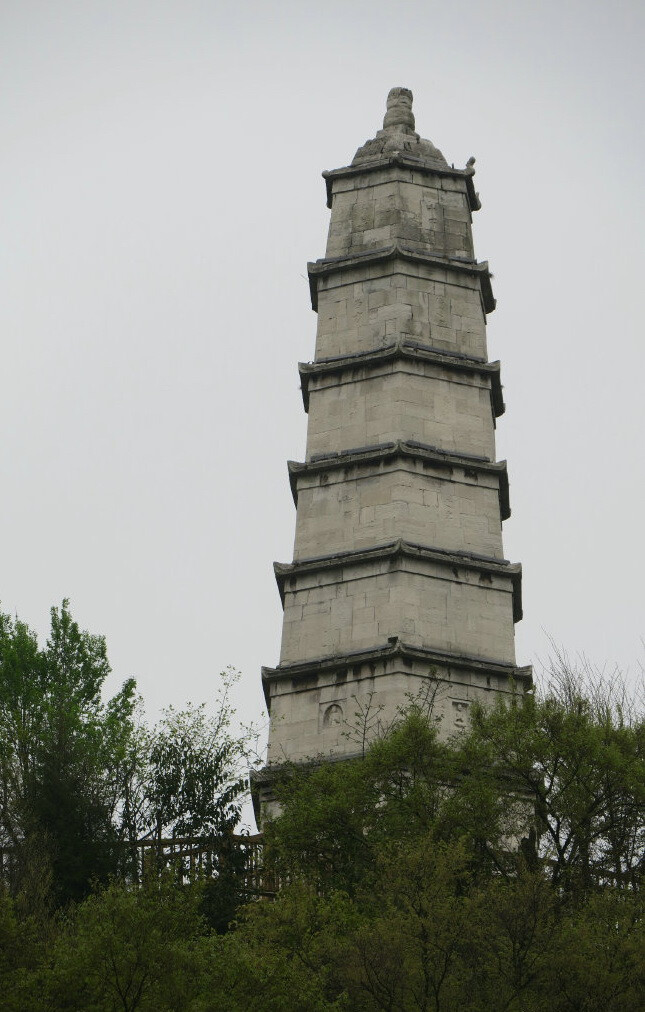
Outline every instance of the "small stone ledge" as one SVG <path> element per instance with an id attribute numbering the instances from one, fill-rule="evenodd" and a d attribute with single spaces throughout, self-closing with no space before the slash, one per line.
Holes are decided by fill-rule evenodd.
<path id="1" fill-rule="evenodd" d="M 408 340 L 404 340 L 364 352 L 358 352 L 347 355 L 321 359 L 311 363 L 299 363 L 298 368 L 301 381 L 301 389 L 305 411 L 309 410 L 309 382 L 311 377 L 322 377 L 360 368 L 376 368 L 384 363 L 400 360 L 425 362 L 458 372 L 469 372 L 489 377 L 491 381 L 491 401 L 494 417 L 500 417 L 505 411 L 501 382 L 499 361 L 487 362 L 480 358 L 459 353 L 453 353 Z"/>
<path id="2" fill-rule="evenodd" d="M 301 575 L 333 570 L 338 568 L 359 566 L 371 562 L 401 558 L 420 559 L 455 569 L 460 567 L 489 575 L 509 577 L 512 583 L 513 615 L 515 623 L 522 619 L 521 574 L 521 564 L 463 551 L 449 551 L 398 539 L 372 548 L 340 552 L 327 555 L 306 558 L 290 563 L 274 563 L 274 572 L 283 606 L 285 593 L 285 580 Z"/>
<path id="3" fill-rule="evenodd" d="M 507 520 L 511 514 L 509 499 L 509 487 L 506 461 L 493 462 L 486 458 L 465 454 L 456 454 L 414 441 L 399 441 L 347 450 L 332 454 L 318 455 L 308 462 L 288 461 L 289 480 L 295 506 L 298 502 L 298 476 L 303 475 L 312 475 L 335 470 L 364 465 L 376 465 L 392 459 L 409 459 L 425 462 L 435 467 L 450 469 L 460 467 L 467 471 L 497 476 L 499 481 L 499 491 L 501 520 Z"/>
<path id="4" fill-rule="evenodd" d="M 424 264 L 442 269 L 452 270 L 478 278 L 481 288 L 484 309 L 487 314 L 495 310 L 496 302 L 492 292 L 491 277 L 487 261 L 478 262 L 460 257 L 446 257 L 429 253 L 422 253 L 402 243 L 397 243 L 340 257 L 321 259 L 307 263 L 312 307 L 316 312 L 318 307 L 318 295 L 317 284 L 318 278 L 327 276 L 333 273 L 375 263 L 398 259 Z"/>
<path id="5" fill-rule="evenodd" d="M 327 198 L 327 207 L 331 209 L 333 196 L 333 182 L 337 179 L 362 175 L 384 170 L 390 167 L 398 167 L 437 176 L 445 176 L 464 180 L 471 211 L 481 210 L 481 202 L 479 196 L 474 187 L 474 172 L 472 168 L 461 170 L 457 169 L 452 166 L 443 166 L 428 162 L 413 156 L 398 153 L 369 161 L 359 163 L 355 165 L 342 167 L 334 170 L 325 170 L 322 174 L 326 184 Z"/>

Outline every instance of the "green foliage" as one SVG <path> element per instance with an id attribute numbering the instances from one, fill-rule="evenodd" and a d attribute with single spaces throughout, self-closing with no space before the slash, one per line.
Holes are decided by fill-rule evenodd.
<path id="1" fill-rule="evenodd" d="M 2 794 L 0 801 L 0 829 L 4 844 L 13 847 L 18 887 L 49 874 L 57 903 L 85 896 L 93 878 L 105 879 L 115 868 L 114 843 L 115 833 L 114 818 L 118 801 L 118 772 L 132 727 L 134 684 L 131 680 L 106 704 L 100 694 L 109 669 L 104 639 L 81 631 L 73 620 L 66 600 L 60 609 L 52 608 L 50 638 L 41 651 L 34 636 L 23 623 L 0 616 L 0 771 Z"/>
<path id="2" fill-rule="evenodd" d="M 44 649 L 25 624 L 0 613 L 0 847 L 6 848 L 11 864 L 11 889 L 22 910 L 46 917 L 48 907 L 79 901 L 98 883 L 105 883 L 116 874 L 137 880 L 140 870 L 136 842 L 144 837 L 196 836 L 225 841 L 238 821 L 255 734 L 253 727 L 234 735 L 229 694 L 237 675 L 230 670 L 223 673 L 212 717 L 204 705 L 177 711 L 170 708 L 154 728 L 148 728 L 140 719 L 134 681 L 129 679 L 115 696 L 105 702 L 101 692 L 110 670 L 104 638 L 80 630 L 66 602 L 51 611 L 51 631 Z M 231 919 L 240 896 L 220 887 L 218 899 L 211 897 L 210 916 Z"/>
<path id="3" fill-rule="evenodd" d="M 31 916 L 21 917 L 14 903 L 6 891 L 0 887 L 0 985 L 1 1007 L 4 1012 L 21 1012 L 30 1007 L 31 984 L 45 955 L 49 933 L 44 925 Z"/>
<path id="4" fill-rule="evenodd" d="M 180 1010 L 193 1008 L 200 992 L 208 944 L 198 912 L 198 895 L 194 889 L 180 888 L 168 874 L 135 890 L 114 884 L 90 897 L 67 913 L 38 984 L 42 990 L 46 1008 L 77 1010 L 81 1012 L 107 1012 L 143 1010 Z"/>
<path id="5" fill-rule="evenodd" d="M 642 718 L 613 702 L 609 686 L 592 692 L 568 670 L 563 670 L 542 695 L 511 698 L 508 704 L 474 711 L 471 729 L 447 742 L 440 740 L 434 716 L 415 704 L 356 761 L 292 769 L 276 787 L 283 814 L 266 829 L 267 850 L 286 884 L 276 904 L 250 913 L 235 935 L 235 944 L 261 943 L 274 959 L 294 960 L 311 971 L 328 1001 L 347 1002 L 350 1009 L 549 1012 L 569 1009 L 632 1012 L 642 1008 L 645 991 L 645 920 L 641 884 L 645 852 L 645 796 L 644 731 Z"/>
<path id="6" fill-rule="evenodd" d="M 242 906 L 241 856 L 228 834 L 236 819 L 251 735 L 234 736 L 226 677 L 215 721 L 200 707 L 168 713 L 154 730 L 138 724 L 127 693 L 104 705 L 98 695 L 106 667 L 103 642 L 73 630 L 71 619 L 57 613 L 51 640 L 42 652 L 27 629 L 3 618 L 0 660 L 2 679 L 0 753 L 5 837 L 13 831 L 24 854 L 24 868 L 13 898 L 0 894 L 0 1005 L 6 1009 L 168 1012 L 377 1012 L 641 1012 L 645 990 L 645 912 L 641 885 L 645 856 L 644 721 L 597 682 L 590 688 L 564 669 L 539 696 L 511 697 L 506 705 L 473 710 L 471 730 L 442 741 L 431 700 L 413 700 L 386 734 L 370 709 L 359 715 L 358 759 L 285 769 L 275 787 L 283 812 L 265 831 L 265 862 L 283 883 L 277 899 Z M 64 825 L 56 821 L 51 799 L 85 813 L 82 827 L 101 826 L 124 841 L 188 833 L 220 839 L 219 875 L 186 887 L 180 868 L 159 871 L 138 885 L 132 873 L 99 888 L 55 913 L 48 901 L 50 879 L 59 884 Z M 45 769 L 57 772 L 55 743 L 65 743 L 64 760 L 81 799 L 69 799 L 55 776 L 56 793 L 47 799 Z M 69 837 L 82 843 L 84 861 L 102 867 L 72 817 Z M 34 825 L 45 827 L 41 836 L 19 834 Z"/>
<path id="7" fill-rule="evenodd" d="M 362 759 L 344 763 L 327 763 L 307 769 L 288 769 L 275 786 L 282 808 L 282 816 L 264 830 L 269 858 L 286 878 L 304 874 L 319 889 L 339 888 L 351 894 L 372 866 L 379 849 L 393 840 L 403 844 L 429 832 L 449 832 L 456 815 L 453 799 L 455 782 L 462 772 L 462 751 L 440 741 L 436 723 L 413 705 L 392 728 L 389 734 L 374 741 Z"/>
<path id="8" fill-rule="evenodd" d="M 217 874 L 209 877 L 205 877 L 202 883 L 200 911 L 208 927 L 219 934 L 225 934 L 235 920 L 238 911 L 249 898 L 244 889 L 246 853 L 228 832 L 219 838 L 217 846 Z"/>
<path id="9" fill-rule="evenodd" d="M 160 834 L 169 832 L 174 836 L 218 836 L 232 830 L 239 820 L 241 796 L 248 785 L 242 771 L 249 761 L 249 734 L 234 736 L 231 732 L 232 711 L 228 701 L 230 689 L 238 675 L 230 670 L 221 674 L 222 686 L 214 720 L 208 717 L 205 704 L 180 711 L 169 708 L 150 737 L 146 795 L 148 827 Z"/>
<path id="10" fill-rule="evenodd" d="M 301 874 L 314 878 L 318 888 L 342 888 L 351 893 L 383 843 L 414 841 L 431 831 L 438 840 L 464 842 L 479 874 L 516 875 L 519 857 L 531 868 L 540 868 L 558 889 L 580 892 L 604 883 L 635 888 L 639 885 L 645 850 L 645 732 L 642 720 L 626 721 L 623 716 L 596 712 L 580 686 L 576 694 L 515 697 L 489 708 L 473 707 L 471 730 L 446 742 L 440 740 L 437 723 L 413 705 L 384 737 L 374 741 L 362 760 L 287 770 L 275 787 L 284 812 L 265 832 L 269 852 L 286 877 Z"/>
<path id="11" fill-rule="evenodd" d="M 266 1009 L 276 1012 L 327 1012 L 352 1008 L 343 989 L 338 987 L 333 972 L 334 953 L 339 953 L 345 936 L 357 922 L 357 916 L 347 896 L 336 892 L 326 898 L 304 883 L 295 883 L 272 902 L 253 903 L 245 909 L 237 931 L 221 938 L 213 984 L 218 997 L 209 1007 L 218 1012 L 230 1009 L 236 1012 L 261 1012 Z"/>
<path id="12" fill-rule="evenodd" d="M 592 889 L 599 881 L 634 887 L 639 886 L 645 842 L 643 815 L 645 800 L 645 735 L 642 722 L 627 723 L 620 717 L 614 719 L 610 713 L 596 714 L 590 700 L 579 692 L 570 694 L 565 701 L 552 693 L 540 699 L 530 696 L 507 707 L 475 710 L 473 731 L 462 747 L 467 767 L 473 771 L 469 779 L 474 790 L 499 792 L 498 781 L 501 772 L 527 813 L 535 814 L 533 857 L 549 873 L 556 887 L 577 892 Z M 482 842 L 499 865 L 504 864 L 505 834 L 497 832 Z"/>
<path id="13" fill-rule="evenodd" d="M 122 822 L 122 837 L 132 842 L 147 837 L 222 836 L 233 829 L 239 820 L 242 800 L 248 788 L 248 767 L 258 763 L 256 751 L 257 730 L 252 726 L 233 729 L 234 714 L 229 695 L 240 674 L 229 668 L 221 673 L 218 689 L 210 706 L 190 704 L 182 711 L 169 707 L 153 729 L 140 724 L 133 729 L 124 763 L 119 810 Z"/>

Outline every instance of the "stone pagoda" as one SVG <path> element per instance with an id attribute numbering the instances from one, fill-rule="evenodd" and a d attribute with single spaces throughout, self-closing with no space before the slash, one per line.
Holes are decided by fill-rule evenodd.
<path id="1" fill-rule="evenodd" d="M 466 725 L 468 708 L 475 698 L 485 702 L 531 685 L 531 669 L 516 667 L 513 624 L 522 617 L 521 566 L 504 560 L 501 522 L 510 515 L 506 462 L 495 460 L 495 423 L 504 410 L 499 363 L 487 361 L 486 317 L 495 307 L 488 264 L 474 259 L 471 219 L 481 205 L 473 184 L 473 158 L 464 169 L 455 169 L 432 143 L 416 134 L 411 91 L 396 87 L 390 91 L 382 131 L 359 148 L 350 166 L 323 173 L 331 215 L 326 256 L 308 265 L 312 307 L 318 314 L 315 360 L 299 366 L 304 406 L 309 415 L 306 460 L 287 465 L 297 513 L 293 562 L 274 565 L 285 614 L 279 666 L 262 670 L 263 685 L 271 722 L 267 766 L 255 785 L 264 812 L 271 812 L 271 766 L 323 757 L 350 758 L 358 749 L 347 727 L 368 710 L 386 726 L 401 705 L 430 685 L 437 688 L 435 706 L 445 736 Z"/>

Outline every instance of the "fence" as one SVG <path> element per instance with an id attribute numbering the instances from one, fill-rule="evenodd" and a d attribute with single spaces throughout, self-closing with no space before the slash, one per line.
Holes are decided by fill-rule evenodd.
<path id="1" fill-rule="evenodd" d="M 273 895 L 276 891 L 275 877 L 264 867 L 262 839 L 261 834 L 245 836 L 233 834 L 222 839 L 197 837 L 179 838 L 145 839 L 128 846 L 130 859 L 129 876 L 140 882 L 151 874 L 156 875 L 161 869 L 171 867 L 185 883 L 229 873 L 235 877 L 237 889 L 250 895 Z"/>
<path id="2" fill-rule="evenodd" d="M 261 834 L 247 836 L 232 834 L 221 838 L 213 837 L 151 838 L 117 844 L 122 877 L 133 884 L 139 884 L 151 876 L 157 876 L 165 869 L 171 869 L 184 884 L 207 878 L 216 878 L 224 874 L 232 877 L 236 889 L 248 896 L 273 896 L 277 891 L 277 878 L 264 866 L 262 838 Z M 13 847 L 0 848 L 0 880 L 11 888 L 17 880 L 16 852 Z"/>

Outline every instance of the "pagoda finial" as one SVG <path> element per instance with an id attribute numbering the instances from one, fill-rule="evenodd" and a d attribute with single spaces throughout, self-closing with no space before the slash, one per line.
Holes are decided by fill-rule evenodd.
<path id="1" fill-rule="evenodd" d="M 431 142 L 420 137 L 415 131 L 415 119 L 412 109 L 413 95 L 411 90 L 403 87 L 395 87 L 390 90 L 387 99 L 387 109 L 383 122 L 383 128 L 377 132 L 376 137 L 365 142 L 357 151 L 352 162 L 354 166 L 359 164 L 392 157 L 399 154 L 407 155 L 442 168 L 447 167 L 447 163 L 441 152 Z"/>
<path id="2" fill-rule="evenodd" d="M 395 87 L 390 90 L 387 99 L 387 109 L 383 123 L 383 129 L 390 131 L 415 133 L 415 119 L 412 110 L 413 95 L 411 90 L 401 87 Z"/>

